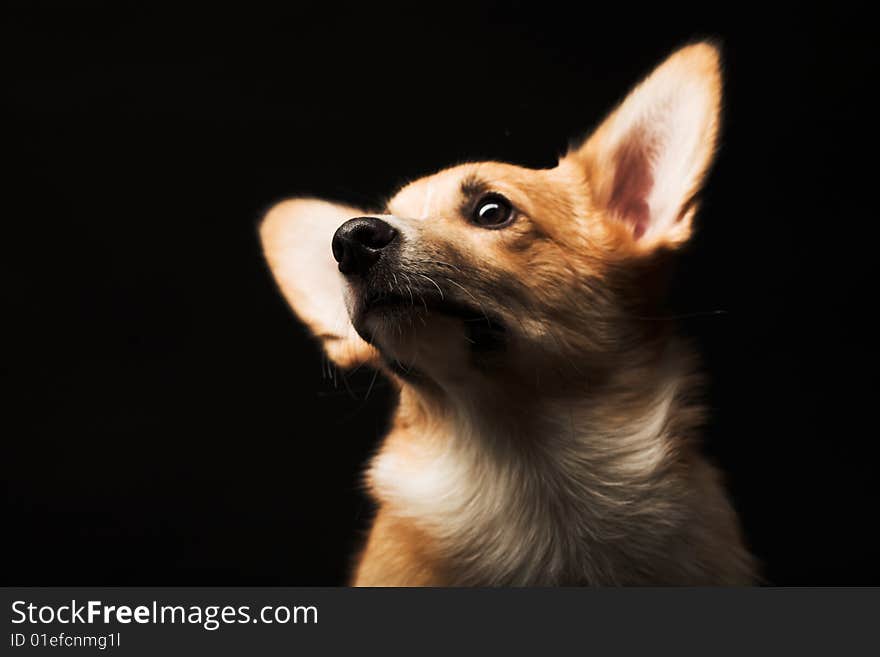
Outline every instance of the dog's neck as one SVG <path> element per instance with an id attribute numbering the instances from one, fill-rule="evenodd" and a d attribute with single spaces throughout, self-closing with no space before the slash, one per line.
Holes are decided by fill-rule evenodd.
<path id="1" fill-rule="evenodd" d="M 394 427 L 370 471 L 370 479 L 380 501 L 430 534 L 453 563 L 462 564 L 454 578 L 461 583 L 508 584 L 621 581 L 620 572 L 638 573 L 634 554 L 669 531 L 668 523 L 681 491 L 681 453 L 676 453 L 675 435 L 691 429 L 697 413 L 682 399 L 689 379 L 678 354 L 669 353 L 647 370 L 643 366 L 622 370 L 598 388 L 577 388 L 562 396 L 494 400 L 490 391 L 443 395 L 404 385 Z"/>

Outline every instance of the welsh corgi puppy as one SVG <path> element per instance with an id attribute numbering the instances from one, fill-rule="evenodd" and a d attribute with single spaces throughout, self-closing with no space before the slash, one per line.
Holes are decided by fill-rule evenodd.
<path id="1" fill-rule="evenodd" d="M 338 367 L 375 366 L 398 388 L 399 401 L 389 434 L 368 468 L 366 483 L 378 509 L 353 574 L 354 586 L 681 585 L 746 585 L 755 581 L 755 567 L 716 469 L 699 453 L 698 432 L 703 416 L 696 360 L 663 313 L 664 280 L 671 259 L 692 233 L 698 193 L 716 150 L 722 87 L 718 50 L 703 41 L 678 50 L 643 80 L 588 138 L 561 158 L 555 168 L 535 170 L 498 162 L 465 163 L 405 185 L 377 213 L 321 200 L 297 197 L 271 208 L 259 228 L 265 255 L 283 295 Z"/>

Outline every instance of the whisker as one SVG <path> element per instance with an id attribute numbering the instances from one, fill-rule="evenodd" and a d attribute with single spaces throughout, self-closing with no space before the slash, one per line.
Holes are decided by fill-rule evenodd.
<path id="1" fill-rule="evenodd" d="M 444 299 L 444 295 L 442 290 L 441 288 L 434 280 L 427 276 L 423 274 L 419 273 L 418 275 L 426 279 L 434 285 L 438 291 L 442 300 Z"/>
<path id="2" fill-rule="evenodd" d="M 375 368 L 373 376 L 371 380 L 368 388 L 365 395 L 364 400 L 365 402 L 369 397 L 371 392 L 376 381 L 379 371 L 379 370 Z"/>
<path id="3" fill-rule="evenodd" d="M 460 268 L 449 263 L 437 260 L 429 259 L 416 259 L 416 262 L 423 264 L 433 264 L 447 267 L 459 273 L 464 273 Z"/>
<path id="4" fill-rule="evenodd" d="M 412 289 L 412 281 L 408 274 L 402 273 L 401 272 L 401 276 L 405 278 L 407 282 L 406 288 L 410 296 L 411 300 L 411 305 L 415 305 L 413 292 Z"/>
<path id="5" fill-rule="evenodd" d="M 456 286 L 464 292 L 476 303 L 478 308 L 483 315 L 488 324 L 492 324 L 480 301 L 468 290 L 462 285 L 450 278 L 444 277 L 446 280 Z"/>

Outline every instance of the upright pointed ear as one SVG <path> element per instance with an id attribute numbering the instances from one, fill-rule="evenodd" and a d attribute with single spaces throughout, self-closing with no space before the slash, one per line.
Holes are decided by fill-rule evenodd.
<path id="1" fill-rule="evenodd" d="M 365 214 L 355 208 L 314 199 L 293 199 L 278 204 L 268 212 L 260 227 L 260 235 L 266 259 L 285 298 L 299 317 L 321 342 L 329 358 L 343 368 L 374 362 L 378 355 L 375 350 L 358 336 L 349 319 L 344 300 L 344 281 L 332 256 L 331 241 L 335 230 L 348 219 Z"/>
<path id="2" fill-rule="evenodd" d="M 625 228 L 627 242 L 638 251 L 645 252 L 660 246 L 677 246 L 690 236 L 696 196 L 713 158 L 717 139 L 721 98 L 721 75 L 718 49 L 708 43 L 697 43 L 675 52 L 631 92 L 621 104 L 582 145 L 570 152 L 563 160 L 583 168 L 589 187 L 593 206 L 619 228 Z"/>

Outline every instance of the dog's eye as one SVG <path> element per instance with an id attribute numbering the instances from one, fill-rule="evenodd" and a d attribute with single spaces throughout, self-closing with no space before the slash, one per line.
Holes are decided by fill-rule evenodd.
<path id="1" fill-rule="evenodd" d="M 500 195 L 495 193 L 484 196 L 475 206 L 471 218 L 473 223 L 482 227 L 489 228 L 499 228 L 509 224 L 513 217 L 513 210 L 511 205 L 507 199 Z"/>

